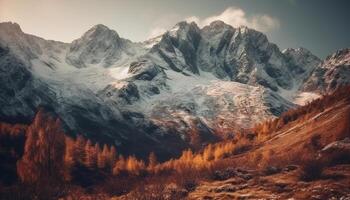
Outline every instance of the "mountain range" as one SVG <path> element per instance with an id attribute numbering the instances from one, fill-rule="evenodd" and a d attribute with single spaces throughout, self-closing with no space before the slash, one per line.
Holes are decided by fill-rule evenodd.
<path id="1" fill-rule="evenodd" d="M 247 27 L 233 27 L 221 21 L 215 21 L 200 29 L 195 23 L 181 22 L 162 35 L 143 42 L 134 42 L 120 37 L 117 32 L 103 25 L 95 25 L 80 38 L 70 43 L 47 40 L 23 32 L 18 24 L 9 22 L 0 23 L 0 120 L 8 122 L 27 122 L 32 120 L 38 108 L 42 107 L 60 117 L 66 129 L 73 134 L 81 134 L 94 140 L 116 145 L 121 153 L 145 156 L 152 151 L 158 152 L 161 159 L 180 154 L 187 147 L 198 148 L 207 143 L 233 137 L 238 133 L 247 130 L 255 124 L 267 119 L 278 117 L 284 112 L 333 91 L 340 86 L 350 84 L 350 49 L 340 50 L 322 60 L 304 48 L 281 50 L 262 33 Z"/>

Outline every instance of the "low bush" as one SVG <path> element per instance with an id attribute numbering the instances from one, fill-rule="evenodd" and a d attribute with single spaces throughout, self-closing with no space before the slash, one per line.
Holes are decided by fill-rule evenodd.
<path id="1" fill-rule="evenodd" d="M 311 181 L 316 180 L 322 177 L 323 171 L 326 166 L 326 162 L 320 159 L 310 158 L 302 161 L 301 165 L 300 178 L 303 181 Z"/>

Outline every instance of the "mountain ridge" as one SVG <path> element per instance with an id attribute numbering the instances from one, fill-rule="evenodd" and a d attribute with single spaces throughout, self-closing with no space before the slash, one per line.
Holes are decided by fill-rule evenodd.
<path id="1" fill-rule="evenodd" d="M 69 128 L 78 132 L 82 132 L 94 138 L 118 144 L 121 148 L 132 143 L 136 144 L 138 139 L 143 138 L 147 140 L 145 147 L 150 150 L 158 145 L 167 152 L 172 152 L 163 143 L 173 140 L 180 144 L 181 148 L 193 146 L 192 138 L 200 137 L 199 144 L 210 142 L 207 138 L 227 137 L 248 127 L 261 120 L 277 116 L 295 106 L 294 99 L 299 95 L 304 95 L 300 102 L 304 103 L 322 93 L 317 90 L 303 89 L 305 84 L 319 67 L 321 60 L 305 49 L 288 49 L 281 52 L 276 44 L 270 43 L 264 34 L 246 27 L 234 28 L 222 22 L 216 21 L 201 29 L 194 23 L 180 22 L 158 39 L 151 42 L 135 43 L 119 37 L 118 33 L 103 25 L 96 25 L 72 43 L 64 43 L 53 41 L 47 41 L 41 38 L 23 33 L 18 25 L 10 23 L 0 23 L 0 46 L 3 50 L 0 57 L 1 76 L 12 77 L 3 82 L 3 88 L 21 88 L 9 95 L 2 95 L 3 105 L 1 112 L 4 118 L 33 117 L 38 106 L 52 106 Z M 18 87 L 22 84 L 9 71 L 3 70 L 15 64 L 21 73 L 15 76 L 27 76 L 34 82 L 26 87 Z M 15 107 L 10 103 L 14 99 L 22 104 L 16 107 L 16 113 L 6 113 Z M 9 55 L 20 61 L 21 65 L 8 59 Z M 36 91 L 37 96 L 22 96 L 31 92 Z M 222 119 L 231 119 L 226 123 L 222 123 Z M 14 34 L 8 32 L 8 29 L 15 30 Z M 129 130 L 135 133 L 129 135 Z M 307 94 L 316 91 L 313 95 Z"/>

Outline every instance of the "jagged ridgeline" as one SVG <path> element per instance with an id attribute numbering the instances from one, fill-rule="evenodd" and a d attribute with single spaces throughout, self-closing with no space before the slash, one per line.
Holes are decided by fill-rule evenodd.
<path id="1" fill-rule="evenodd" d="M 95 25 L 80 38 L 70 43 L 58 42 L 23 33 L 18 24 L 0 23 L 0 117 L 2 121 L 28 123 L 32 120 L 39 107 L 44 107 L 59 116 L 66 131 L 73 135 L 81 134 L 92 140 L 116 146 L 123 154 L 134 154 L 146 158 L 151 151 L 158 152 L 160 160 L 180 155 L 182 150 L 189 148 L 200 149 L 203 144 L 228 138 L 232 138 L 252 127 L 254 123 L 279 116 L 284 112 L 317 97 L 323 92 L 329 92 L 340 86 L 349 82 L 349 50 L 341 50 L 323 61 L 304 48 L 281 50 L 262 33 L 246 27 L 232 27 L 220 21 L 216 21 L 200 29 L 195 23 L 180 22 L 164 34 L 141 43 L 136 43 L 122 38 L 114 31 L 103 25 Z"/>

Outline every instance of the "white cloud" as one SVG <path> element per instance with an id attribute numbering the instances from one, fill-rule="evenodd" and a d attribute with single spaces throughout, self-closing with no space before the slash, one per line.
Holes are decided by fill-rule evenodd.
<path id="1" fill-rule="evenodd" d="M 197 22 L 196 23 L 201 27 L 208 25 L 212 22 L 218 20 L 220 20 L 235 27 L 236 27 L 249 24 L 248 23 L 248 21 L 246 17 L 245 16 L 245 12 L 241 9 L 236 8 L 232 7 L 230 7 L 221 13 L 221 14 L 208 17 L 203 19 L 198 19 L 197 17 Z M 188 21 L 192 21 L 190 20 L 196 18 L 196 17 L 193 16 L 186 19 Z"/>
<path id="2" fill-rule="evenodd" d="M 193 22 L 192 21 L 196 23 L 201 27 L 208 25 L 212 22 L 218 20 L 220 20 L 234 27 L 245 26 L 264 32 L 268 32 L 279 27 L 280 25 L 279 20 L 270 16 L 265 14 L 263 15 L 254 15 L 250 17 L 248 17 L 244 11 L 242 9 L 234 7 L 229 7 L 220 14 L 201 19 L 195 16 L 192 16 L 185 19 L 186 21 L 191 22 Z"/>
<path id="3" fill-rule="evenodd" d="M 266 14 L 247 16 L 245 11 L 240 8 L 234 7 L 229 7 L 221 13 L 217 15 L 210 16 L 205 18 L 200 18 L 196 16 L 192 16 L 185 18 L 185 21 L 190 22 L 195 22 L 199 27 L 203 27 L 210 24 L 212 21 L 220 20 L 234 27 L 245 26 L 264 32 L 269 32 L 278 28 L 279 28 L 280 24 L 279 20 Z M 148 38 L 152 38 L 160 35 L 167 31 L 163 23 L 163 26 L 157 26 L 150 31 Z"/>
<path id="4" fill-rule="evenodd" d="M 263 32 L 268 32 L 276 29 L 279 28 L 280 24 L 279 20 L 268 15 L 262 15 L 258 16 L 254 16 L 251 20 L 246 26 L 250 27 Z"/>
<path id="5" fill-rule="evenodd" d="M 152 29 L 149 34 L 148 38 L 153 38 L 158 36 L 161 35 L 167 31 L 167 29 L 162 27 L 156 27 Z"/>

